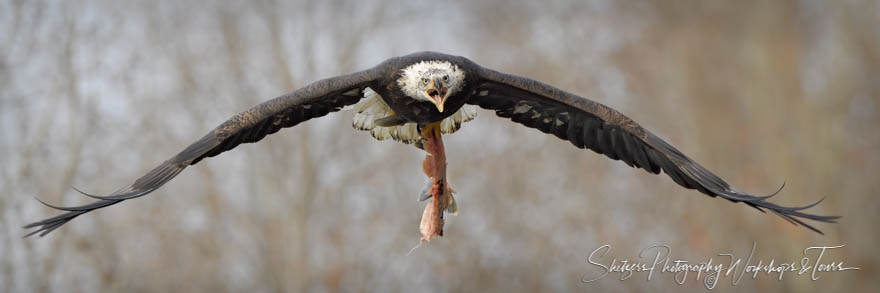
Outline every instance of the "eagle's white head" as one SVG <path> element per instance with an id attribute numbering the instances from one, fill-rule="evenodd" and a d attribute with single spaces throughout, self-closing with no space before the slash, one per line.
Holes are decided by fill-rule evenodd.
<path id="1" fill-rule="evenodd" d="M 446 61 L 422 61 L 411 65 L 403 69 L 401 76 L 397 81 L 399 88 L 408 96 L 414 99 L 428 101 L 435 104 L 439 112 L 443 112 L 445 102 L 447 98 L 461 90 L 464 86 L 465 78 L 465 74 L 458 66 Z"/>

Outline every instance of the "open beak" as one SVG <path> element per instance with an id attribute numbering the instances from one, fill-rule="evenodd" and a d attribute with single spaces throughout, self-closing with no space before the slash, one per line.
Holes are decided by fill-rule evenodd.
<path id="1" fill-rule="evenodd" d="M 435 105 L 437 107 L 438 111 L 442 113 L 444 109 L 444 104 L 446 100 L 448 92 L 448 89 L 439 78 L 434 78 L 430 87 L 426 90 L 426 94 Z"/>

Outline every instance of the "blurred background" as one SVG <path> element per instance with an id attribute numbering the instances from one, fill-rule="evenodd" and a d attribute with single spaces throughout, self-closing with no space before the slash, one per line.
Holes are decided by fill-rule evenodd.
<path id="1" fill-rule="evenodd" d="M 0 292 L 336 291 L 706 291 L 691 275 L 681 286 L 667 273 L 646 282 L 644 273 L 622 282 L 616 274 L 586 285 L 581 279 L 601 272 L 586 257 L 605 243 L 613 247 L 603 264 L 613 257 L 635 259 L 642 248 L 660 244 L 672 247 L 670 258 L 700 262 L 724 252 L 746 258 L 754 242 L 756 259 L 798 262 L 807 246 L 846 245 L 823 256 L 862 270 L 824 274 L 814 282 L 806 275 L 744 277 L 736 286 L 723 277 L 715 291 L 866 292 L 878 289 L 878 202 L 880 162 L 880 4 L 876 1 L 574 1 L 570 2 L 484 1 L 469 4 L 441 1 L 356 1 L 286 2 L 264 1 L 0 1 L 0 154 Z M 764 195 L 787 183 L 774 202 L 798 206 L 826 197 L 813 213 L 844 216 L 838 224 L 817 224 L 824 236 L 747 207 L 679 188 L 669 177 L 653 175 L 485 112 L 458 132 L 446 137 L 450 182 L 456 188 L 460 214 L 447 220 L 444 236 L 406 255 L 419 240 L 418 224 L 425 204 L 415 201 L 426 181 L 421 171 L 423 152 L 409 145 L 375 139 L 351 128 L 352 111 L 324 116 L 199 163 L 153 194 L 82 216 L 46 237 L 22 239 L 21 225 L 59 213 L 40 204 L 32 197 L 67 206 L 91 202 L 69 187 L 103 195 L 131 182 L 239 111 L 317 80 L 368 68 L 390 57 L 426 50 L 465 56 L 486 67 L 538 79 L 618 109 L 744 191 Z"/>

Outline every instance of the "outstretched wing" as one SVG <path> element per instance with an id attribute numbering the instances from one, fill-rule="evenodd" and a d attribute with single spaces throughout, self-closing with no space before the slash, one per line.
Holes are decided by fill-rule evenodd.
<path id="1" fill-rule="evenodd" d="M 641 168 L 658 175 L 661 170 L 681 186 L 699 191 L 713 197 L 719 196 L 734 202 L 743 202 L 762 211 L 767 209 L 792 223 L 802 225 L 821 234 L 819 230 L 801 220 L 808 219 L 823 222 L 834 222 L 839 216 L 822 216 L 805 213 L 801 211 L 814 206 L 821 201 L 802 207 L 784 207 L 765 200 L 779 192 L 766 196 L 755 196 L 739 191 L 659 137 L 644 129 L 638 124 L 618 111 L 601 104 L 537 81 L 484 68 L 478 68 L 481 79 L 468 103 L 495 111 L 499 117 L 509 118 L 513 121 L 569 141 L 578 148 L 587 148 L 615 160 L 621 160 L 630 166 Z"/>
<path id="2" fill-rule="evenodd" d="M 378 81 L 383 71 L 383 64 L 370 69 L 347 75 L 317 81 L 293 92 L 264 102 L 234 116 L 182 151 L 153 169 L 133 183 L 106 196 L 99 196 L 81 193 L 99 200 L 90 204 L 72 207 L 55 206 L 41 201 L 44 205 L 67 212 L 60 215 L 26 225 L 24 229 L 37 228 L 24 237 L 39 233 L 42 237 L 80 215 L 96 209 L 106 207 L 130 199 L 145 195 L 157 189 L 180 173 L 187 166 L 195 164 L 205 158 L 214 156 L 234 148 L 240 144 L 256 142 L 268 135 L 276 132 L 282 128 L 291 127 L 301 122 L 337 111 L 345 106 L 355 104 L 361 99 L 364 89 Z"/>

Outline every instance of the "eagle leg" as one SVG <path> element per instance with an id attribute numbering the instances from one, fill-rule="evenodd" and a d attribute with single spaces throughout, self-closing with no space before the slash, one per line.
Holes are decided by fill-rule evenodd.
<path id="1" fill-rule="evenodd" d="M 430 124 L 423 128 L 421 134 L 424 139 L 422 143 L 427 154 L 423 164 L 423 170 L 430 181 L 429 185 L 423 193 L 421 198 L 433 198 L 425 208 L 420 225 L 420 231 L 422 235 L 420 241 L 421 243 L 429 241 L 433 238 L 443 234 L 444 217 L 444 212 L 448 211 L 453 213 L 457 211 L 452 195 L 453 191 L 450 187 L 446 179 L 446 160 L 445 151 L 441 137 L 440 122 Z"/>
<path id="2" fill-rule="evenodd" d="M 390 127 L 403 125 L 407 123 L 407 122 L 403 117 L 394 115 L 389 115 L 389 116 L 382 118 L 381 118 L 374 120 L 375 124 L 381 127 Z"/>

